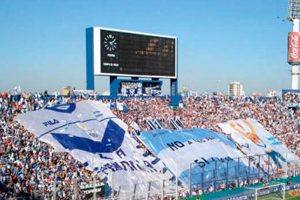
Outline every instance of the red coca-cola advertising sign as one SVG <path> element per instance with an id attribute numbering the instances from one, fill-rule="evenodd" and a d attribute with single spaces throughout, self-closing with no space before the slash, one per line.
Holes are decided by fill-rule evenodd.
<path id="1" fill-rule="evenodd" d="M 290 32 L 288 36 L 288 63 L 294 65 L 298 65 L 300 62 L 300 32 Z"/>

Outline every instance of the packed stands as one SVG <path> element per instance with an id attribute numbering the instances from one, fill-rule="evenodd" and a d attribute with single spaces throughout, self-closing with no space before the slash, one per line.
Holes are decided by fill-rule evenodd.
<path id="1" fill-rule="evenodd" d="M 24 93 L 20 94 L 0 93 L 0 162 L 1 166 L 0 171 L 0 199 L 5 199 L 15 197 L 43 196 L 43 199 L 50 199 L 55 190 L 59 199 L 81 199 L 86 197 L 78 185 L 92 182 L 92 176 L 90 171 L 86 170 L 83 164 L 75 160 L 67 153 L 54 153 L 52 148 L 48 145 L 38 140 L 30 133 L 17 123 L 14 119 L 17 114 L 36 110 L 57 104 L 63 103 L 80 101 L 84 99 L 95 99 L 95 96 L 74 96 L 70 97 L 52 96 L 40 93 Z M 287 147 L 300 156 L 300 109 L 291 109 L 288 103 L 300 103 L 299 94 L 286 93 L 283 99 L 276 97 L 272 98 L 260 97 L 254 97 L 234 98 L 220 94 L 208 94 L 195 97 L 189 97 L 182 100 L 183 107 L 176 109 L 169 106 L 170 99 L 166 98 L 130 98 L 112 101 L 108 100 L 101 100 L 111 107 L 116 115 L 129 125 L 129 132 L 139 134 L 142 130 L 160 129 L 205 128 L 221 132 L 217 124 L 229 120 L 251 118 L 255 119 L 265 127 L 270 132 L 277 136 Z M 116 103 L 122 103 L 127 106 L 128 112 L 118 109 Z M 204 191 L 197 191 L 198 194 Z M 212 187 L 210 191 L 215 191 Z"/>
<path id="2" fill-rule="evenodd" d="M 204 95 L 196 97 L 192 97 L 183 99 L 184 108 L 180 109 L 173 109 L 168 105 L 169 101 L 168 99 L 155 98 L 147 99 L 126 99 L 124 100 L 129 109 L 129 112 L 125 113 L 114 109 L 114 113 L 130 125 L 135 121 L 142 130 L 151 130 L 151 127 L 147 121 L 152 120 L 160 119 L 160 120 L 164 128 L 173 129 L 180 124 L 186 128 L 205 128 L 217 131 L 218 132 L 222 132 L 216 124 L 230 120 L 239 119 L 251 118 L 255 119 L 265 127 L 270 132 L 274 134 L 291 149 L 299 155 L 300 155 L 300 140 L 299 136 L 300 109 L 289 109 L 288 104 L 292 101 L 296 101 L 300 102 L 299 97 L 297 101 L 296 94 L 288 93 L 284 96 L 285 101 L 277 97 L 271 98 L 253 97 L 255 96 L 244 98 L 234 98 L 223 95 Z M 179 120 L 179 124 L 174 125 L 172 122 Z"/>

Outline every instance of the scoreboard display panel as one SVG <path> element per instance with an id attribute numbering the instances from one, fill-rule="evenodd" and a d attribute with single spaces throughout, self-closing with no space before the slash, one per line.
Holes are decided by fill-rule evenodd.
<path id="1" fill-rule="evenodd" d="M 100 75 L 127 76 L 167 78 L 177 78 L 177 38 L 170 36 L 163 36 L 151 34 L 132 32 L 120 30 L 106 29 L 101 28 L 95 29 L 94 27 L 94 58 L 97 62 L 94 63 L 94 75 Z M 95 58 L 99 57 L 99 59 L 95 59 Z M 96 47 L 99 46 L 99 49 Z"/>

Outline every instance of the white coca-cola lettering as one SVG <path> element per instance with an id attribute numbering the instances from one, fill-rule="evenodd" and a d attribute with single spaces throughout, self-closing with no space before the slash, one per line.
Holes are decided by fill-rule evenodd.
<path id="1" fill-rule="evenodd" d="M 294 59 L 298 59 L 298 49 L 299 35 L 297 34 L 292 34 L 291 37 L 291 50 L 290 54 L 291 52 L 290 56 Z"/>

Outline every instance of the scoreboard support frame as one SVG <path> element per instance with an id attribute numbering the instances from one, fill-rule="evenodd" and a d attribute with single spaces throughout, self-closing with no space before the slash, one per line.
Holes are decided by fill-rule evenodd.
<path id="1" fill-rule="evenodd" d="M 93 51 L 94 47 L 94 43 L 93 39 L 94 33 L 92 28 L 87 28 L 86 31 L 86 89 L 89 90 L 95 90 L 94 83 L 94 55 Z"/>

